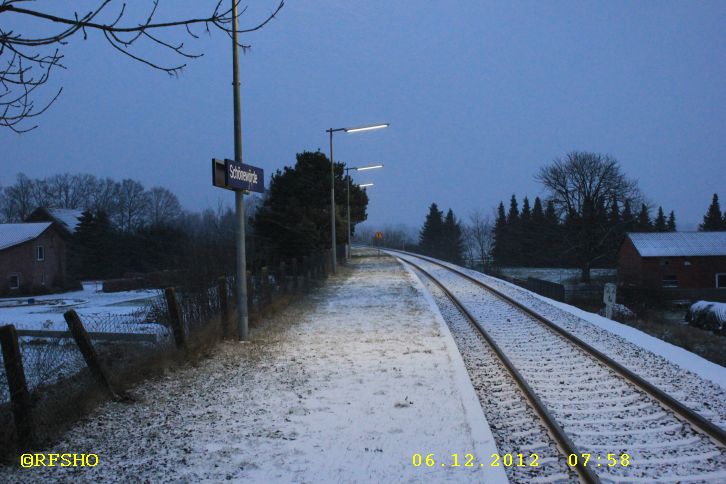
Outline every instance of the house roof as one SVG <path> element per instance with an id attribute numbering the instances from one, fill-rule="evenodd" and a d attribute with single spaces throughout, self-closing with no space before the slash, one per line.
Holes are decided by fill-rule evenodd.
<path id="1" fill-rule="evenodd" d="M 83 211 L 79 209 L 47 209 L 47 212 L 70 232 L 73 234 L 80 224 L 79 218 L 83 215 Z"/>
<path id="2" fill-rule="evenodd" d="M 37 223 L 24 223 L 0 224 L 0 250 L 8 248 L 34 239 L 41 235 L 47 228 L 51 226 L 52 222 L 41 222 Z"/>
<path id="3" fill-rule="evenodd" d="M 726 256 L 726 231 L 718 232 L 667 232 L 645 233 L 631 233 L 627 234 L 638 252 L 643 257 L 715 256 Z"/>

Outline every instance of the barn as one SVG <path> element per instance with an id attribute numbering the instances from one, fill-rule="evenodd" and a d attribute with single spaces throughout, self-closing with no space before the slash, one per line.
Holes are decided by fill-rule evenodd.
<path id="1" fill-rule="evenodd" d="M 726 232 L 659 232 L 655 233 L 627 233 L 619 249 L 618 258 L 618 282 L 621 286 L 663 291 L 669 299 L 726 301 Z"/>
<path id="2" fill-rule="evenodd" d="M 0 224 L 0 295 L 22 295 L 51 292 L 63 289 L 67 286 L 66 273 L 66 243 L 63 231 L 53 222 L 40 222 L 36 223 L 24 223 Z"/>

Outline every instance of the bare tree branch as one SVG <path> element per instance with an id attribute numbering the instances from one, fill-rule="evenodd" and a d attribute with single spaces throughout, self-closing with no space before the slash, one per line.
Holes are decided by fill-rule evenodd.
<path id="1" fill-rule="evenodd" d="M 183 27 L 182 35 L 196 40 L 200 37 L 191 31 L 191 26 L 202 24 L 207 33 L 211 33 L 211 28 L 222 31 L 232 38 L 232 8 L 222 9 L 222 0 L 218 0 L 211 14 L 205 17 L 177 19 L 169 21 L 155 21 L 159 8 L 160 0 L 151 0 L 150 11 L 140 23 L 128 18 L 127 5 L 122 3 L 117 13 L 106 23 L 101 18 L 107 11 L 110 15 L 115 0 L 100 0 L 96 8 L 84 14 L 76 12 L 68 16 L 60 16 L 25 6 L 30 0 L 0 0 L 0 125 L 18 133 L 30 131 L 38 126 L 20 127 L 24 120 L 41 115 L 57 100 L 62 91 L 62 87 L 44 104 L 37 106 L 34 101 L 36 89 L 48 82 L 55 67 L 64 68 L 59 46 L 64 46 L 72 36 L 81 32 L 85 41 L 93 30 L 102 33 L 106 41 L 113 49 L 138 62 L 171 75 L 177 75 L 187 64 L 166 65 L 139 51 L 143 48 L 143 41 L 186 59 L 196 59 L 204 54 L 187 51 L 184 42 L 166 40 L 159 34 L 169 32 L 176 34 Z M 61 28 L 55 34 L 32 36 L 6 27 L 14 20 L 22 17 L 43 22 L 52 27 L 57 25 Z M 255 32 L 273 20 L 284 6 L 284 0 L 279 0 L 275 9 L 263 20 L 252 27 L 236 30 L 239 34 Z M 238 19 L 248 10 L 244 7 L 239 10 Z M 51 53 L 42 51 L 50 46 L 56 46 Z M 244 50 L 248 49 L 250 45 L 238 44 Z M 238 7 L 240 0 L 233 0 Z"/>

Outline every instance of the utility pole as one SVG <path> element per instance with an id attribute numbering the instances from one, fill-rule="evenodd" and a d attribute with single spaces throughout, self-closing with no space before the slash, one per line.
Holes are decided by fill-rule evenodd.
<path id="1" fill-rule="evenodd" d="M 336 250 L 336 229 L 335 224 L 336 220 L 335 211 L 335 201 L 334 186 L 335 180 L 334 169 L 333 146 L 333 130 L 332 128 L 328 130 L 330 135 L 330 151 L 331 173 L 331 236 L 332 266 L 332 273 L 336 274 L 337 257 Z"/>
<path id="2" fill-rule="evenodd" d="M 245 224 L 244 190 L 235 190 L 235 211 L 236 225 L 235 236 L 237 257 L 236 258 L 236 303 L 238 310 L 238 317 L 239 337 L 240 341 L 248 340 L 248 318 L 246 274 Z M 232 0 L 232 17 L 233 67 L 233 92 L 234 114 L 234 143 L 235 161 L 242 163 L 241 103 L 240 94 L 239 65 L 238 54 L 238 27 L 237 0 Z"/>

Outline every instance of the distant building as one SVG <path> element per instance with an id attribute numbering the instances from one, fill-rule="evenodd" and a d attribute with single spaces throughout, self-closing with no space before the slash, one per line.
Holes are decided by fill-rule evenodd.
<path id="1" fill-rule="evenodd" d="M 63 230 L 58 228 L 58 224 L 50 222 L 0 224 L 0 294 L 6 295 L 51 292 L 65 288 L 67 284 L 66 275 L 66 242 Z"/>
<path id="2" fill-rule="evenodd" d="M 655 290 L 662 290 L 673 299 L 702 299 L 716 301 L 726 301 L 726 232 L 659 232 L 657 233 L 628 233 L 620 247 L 618 257 L 618 281 L 620 285 Z"/>
<path id="3" fill-rule="evenodd" d="M 27 222 L 55 222 L 60 230 L 65 232 L 65 235 L 70 236 L 74 234 L 80 224 L 80 218 L 84 211 L 80 209 L 55 209 L 40 207 L 32 212 L 25 220 Z"/>

